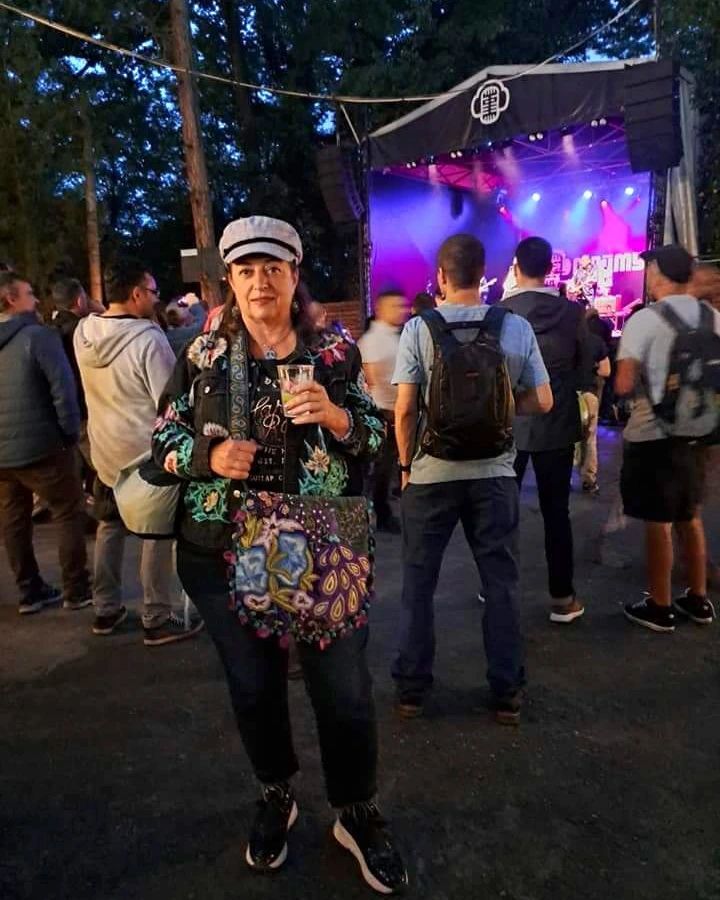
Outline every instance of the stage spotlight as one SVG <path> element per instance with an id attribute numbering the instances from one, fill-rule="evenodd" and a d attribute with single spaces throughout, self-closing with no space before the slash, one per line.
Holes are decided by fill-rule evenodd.
<path id="1" fill-rule="evenodd" d="M 629 187 L 626 187 L 624 192 L 626 196 L 633 196 L 635 192 L 635 189 L 631 186 L 627 186 Z"/>
<path id="2" fill-rule="evenodd" d="M 599 123 L 597 119 L 593 119 L 591 122 L 591 127 L 595 128 L 598 127 Z"/>
<path id="3" fill-rule="evenodd" d="M 592 191 L 588 189 L 589 190 L 585 190 L 583 194 L 583 198 L 587 200 L 591 199 L 593 197 L 593 193 Z"/>
<path id="4" fill-rule="evenodd" d="M 505 205 L 501 205 L 498 210 L 501 215 L 506 216 L 508 211 L 506 206 Z"/>
<path id="5" fill-rule="evenodd" d="M 600 126 L 604 126 L 607 125 L 607 119 L 603 117 L 599 119 L 599 124 Z"/>
<path id="6" fill-rule="evenodd" d="M 536 135 L 534 134 L 530 134 L 529 137 L 529 141 L 534 142 L 535 142 L 536 138 Z"/>
<path id="7" fill-rule="evenodd" d="M 540 132 L 538 132 L 536 136 L 537 140 L 542 140 L 544 137 L 544 133 Z"/>
<path id="8" fill-rule="evenodd" d="M 539 202 L 541 198 L 541 194 L 535 191 L 532 195 L 532 200 L 535 202 Z"/>
<path id="9" fill-rule="evenodd" d="M 602 199 L 600 202 L 600 206 L 603 208 L 607 208 L 609 206 L 609 202 L 605 199 Z"/>

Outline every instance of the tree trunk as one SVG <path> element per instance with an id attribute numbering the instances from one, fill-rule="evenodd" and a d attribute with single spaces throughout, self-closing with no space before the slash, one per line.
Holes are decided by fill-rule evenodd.
<path id="1" fill-rule="evenodd" d="M 193 65 L 187 0 L 169 0 L 173 62 L 183 68 L 185 72 L 176 73 L 179 103 L 182 120 L 182 136 L 196 244 L 201 265 L 201 296 L 210 308 L 220 305 L 223 299 L 212 260 L 215 249 L 215 239 L 213 219 L 205 156 L 200 127 L 199 107 L 196 82 L 187 72 Z"/>
<path id="2" fill-rule="evenodd" d="M 86 228 L 89 280 L 89 293 L 93 300 L 101 304 L 103 295 L 102 274 L 95 165 L 95 158 L 92 127 L 86 106 L 83 104 L 81 111 L 83 158 L 83 167 L 85 186 Z"/>
<path id="3" fill-rule="evenodd" d="M 240 33 L 236 0 L 221 0 L 221 8 L 227 37 L 232 76 L 235 81 L 246 81 L 246 72 L 243 60 L 243 46 Z M 234 89 L 234 103 L 240 140 L 246 153 L 251 150 L 255 150 L 256 137 L 254 115 L 248 90 L 236 85 Z"/>

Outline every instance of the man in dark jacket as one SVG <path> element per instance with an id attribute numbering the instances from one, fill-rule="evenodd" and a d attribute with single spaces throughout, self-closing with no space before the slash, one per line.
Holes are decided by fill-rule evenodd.
<path id="1" fill-rule="evenodd" d="M 575 442 L 581 439 L 581 423 L 577 394 L 583 373 L 590 366 L 586 320 L 581 306 L 560 297 L 557 291 L 544 285 L 552 266 L 552 247 L 540 237 L 530 237 L 519 243 L 516 252 L 515 275 L 518 285 L 503 302 L 504 306 L 527 319 L 533 327 L 546 366 L 550 375 L 554 404 L 552 411 L 544 416 L 516 416 L 514 430 L 518 451 L 515 466 L 520 486 L 528 463 L 532 457 L 545 529 L 545 546 L 550 594 L 553 601 L 550 617 L 552 622 L 569 623 L 584 614 L 584 607 L 576 598 L 574 584 L 573 539 L 569 513 L 569 498 Z"/>
<path id="2" fill-rule="evenodd" d="M 78 445 L 85 464 L 85 481 L 91 485 L 94 474 L 91 463 L 89 443 L 87 435 L 87 407 L 73 342 L 75 331 L 81 320 L 92 313 L 102 314 L 106 311 L 103 305 L 89 298 L 80 281 L 74 278 L 65 278 L 56 282 L 52 287 L 52 301 L 54 308 L 52 325 L 59 333 L 75 379 L 81 419 L 81 424 Z"/>
<path id="3" fill-rule="evenodd" d="M 84 531 L 84 500 L 77 462 L 76 450 L 80 421 L 75 382 L 60 340 L 55 332 L 39 323 L 36 313 L 37 302 L 30 284 L 14 273 L 1 273 L 0 278 L 0 365 L 5 376 L 0 380 L 0 523 L 9 560 L 20 594 L 19 613 L 24 614 L 39 612 L 44 606 L 61 601 L 61 592 L 45 583 L 40 575 L 32 544 L 32 520 L 33 492 L 47 502 L 58 525 L 59 554 L 63 581 L 62 599 L 65 609 L 79 609 L 91 603 Z"/>

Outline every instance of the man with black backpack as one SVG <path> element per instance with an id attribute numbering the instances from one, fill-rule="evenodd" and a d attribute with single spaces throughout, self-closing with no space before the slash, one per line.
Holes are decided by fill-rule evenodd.
<path id="1" fill-rule="evenodd" d="M 444 552 L 457 522 L 461 522 L 482 579 L 485 607 L 483 630 L 490 683 L 498 722 L 518 724 L 525 674 L 519 616 L 518 570 L 514 550 L 519 514 L 512 427 L 515 409 L 529 414 L 547 412 L 553 405 L 548 375 L 532 330 L 525 319 L 479 303 L 478 287 L 485 270 L 485 247 L 473 235 L 459 234 L 444 241 L 438 253 L 438 282 L 445 301 L 436 309 L 410 320 L 403 331 L 393 381 L 397 385 L 396 430 L 403 485 L 402 503 L 403 561 L 402 616 L 398 655 L 392 671 L 397 685 L 397 712 L 405 718 L 421 715 L 431 684 L 435 646 L 433 600 Z"/>
<path id="2" fill-rule="evenodd" d="M 621 395 L 634 394 L 631 416 L 624 432 L 624 452 L 621 485 L 625 514 L 646 522 L 648 597 L 624 608 L 628 620 L 657 632 L 673 632 L 677 613 L 701 625 L 711 624 L 716 614 L 706 595 L 706 559 L 705 536 L 700 513 L 704 484 L 704 462 L 708 443 L 717 439 L 720 419 L 720 314 L 688 293 L 695 262 L 683 247 L 670 245 L 640 254 L 646 262 L 647 293 L 657 302 L 633 316 L 624 329 L 618 353 L 616 391 Z M 689 586 L 683 597 L 671 599 L 671 576 L 673 560 L 672 525 L 676 526 L 685 556 Z"/>

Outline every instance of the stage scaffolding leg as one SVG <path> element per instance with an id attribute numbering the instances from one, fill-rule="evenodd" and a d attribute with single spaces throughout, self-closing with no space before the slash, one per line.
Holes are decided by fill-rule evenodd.
<path id="1" fill-rule="evenodd" d="M 665 221 L 665 215 L 667 198 L 668 170 L 653 172 L 650 183 L 650 198 L 647 225 L 647 249 L 653 249 L 662 245 L 664 239 Z M 647 279 L 645 275 L 644 288 L 644 302 L 648 303 L 647 286 Z"/>

